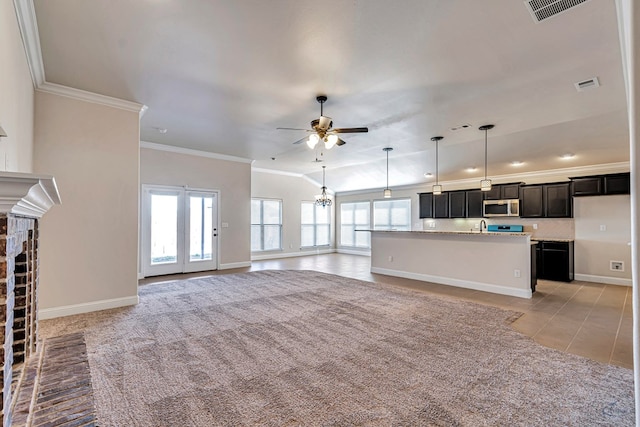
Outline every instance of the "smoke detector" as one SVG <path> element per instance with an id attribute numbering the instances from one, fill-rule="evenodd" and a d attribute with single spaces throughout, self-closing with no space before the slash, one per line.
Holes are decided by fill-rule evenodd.
<path id="1" fill-rule="evenodd" d="M 579 92 L 581 92 L 588 89 L 600 87 L 599 81 L 597 77 L 594 77 L 589 79 L 574 83 L 575 88 Z"/>
<path id="2" fill-rule="evenodd" d="M 542 22 L 542 21 L 562 13 L 574 7 L 587 2 L 588 0 L 525 0 L 524 2 L 529 12 L 536 23 Z"/>

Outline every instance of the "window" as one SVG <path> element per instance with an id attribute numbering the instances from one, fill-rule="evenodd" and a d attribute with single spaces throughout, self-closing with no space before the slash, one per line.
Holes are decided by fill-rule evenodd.
<path id="1" fill-rule="evenodd" d="M 251 199 L 251 251 L 257 251 L 282 250 L 282 200 Z"/>
<path id="2" fill-rule="evenodd" d="M 397 199 L 395 200 L 384 200 L 374 201 L 374 230 L 390 230 L 411 231 L 411 199 Z"/>
<path id="3" fill-rule="evenodd" d="M 365 230 L 370 229 L 370 202 L 341 203 L 340 206 L 341 223 L 340 246 L 346 246 L 362 248 L 370 248 L 370 233 L 361 231 L 357 232 L 354 230 Z"/>
<path id="4" fill-rule="evenodd" d="M 301 247 L 327 246 L 330 245 L 330 215 L 331 209 L 327 207 L 316 206 L 314 202 L 302 202 L 301 207 Z"/>

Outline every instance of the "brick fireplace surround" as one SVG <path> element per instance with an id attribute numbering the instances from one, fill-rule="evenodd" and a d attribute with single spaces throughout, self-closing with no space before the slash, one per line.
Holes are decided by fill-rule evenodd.
<path id="1" fill-rule="evenodd" d="M 54 178 L 50 176 L 16 173 L 0 172 L 0 329 L 4 344 L 0 351 L 0 385 L 2 389 L 0 401 L 3 427 L 11 426 L 12 409 L 22 377 L 24 362 L 36 352 L 37 338 L 38 244 L 38 222 L 42 215 L 55 204 L 60 204 L 60 198 Z"/>

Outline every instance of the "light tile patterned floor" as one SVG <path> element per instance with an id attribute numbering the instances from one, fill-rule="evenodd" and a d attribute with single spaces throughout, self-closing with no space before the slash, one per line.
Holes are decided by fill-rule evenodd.
<path id="1" fill-rule="evenodd" d="M 248 268 L 142 279 L 139 284 L 145 284 L 199 275 L 223 274 L 270 269 L 315 270 L 360 279 L 415 289 L 426 292 L 519 311 L 525 314 L 513 324 L 514 328 L 543 345 L 596 360 L 632 369 L 632 316 L 630 287 L 576 281 L 568 283 L 539 280 L 537 290 L 532 299 L 525 299 L 454 287 L 370 273 L 370 258 L 366 256 L 339 254 L 327 254 L 252 262 L 252 267 Z"/>

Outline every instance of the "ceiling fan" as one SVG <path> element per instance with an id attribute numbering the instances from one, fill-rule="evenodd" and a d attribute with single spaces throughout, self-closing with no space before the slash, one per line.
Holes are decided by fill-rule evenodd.
<path id="1" fill-rule="evenodd" d="M 332 128 L 332 118 L 323 115 L 323 105 L 328 99 L 326 95 L 317 95 L 316 100 L 321 104 L 321 111 L 320 118 L 311 121 L 311 129 L 288 128 L 278 127 L 279 130 L 302 130 L 310 133 L 310 135 L 295 142 L 292 144 L 299 144 L 306 141 L 307 145 L 312 149 L 317 145 L 319 141 L 323 141 L 326 149 L 330 149 L 335 145 L 341 146 L 347 143 L 339 137 L 338 134 L 351 133 L 364 133 L 368 132 L 368 127 L 346 128 Z"/>

